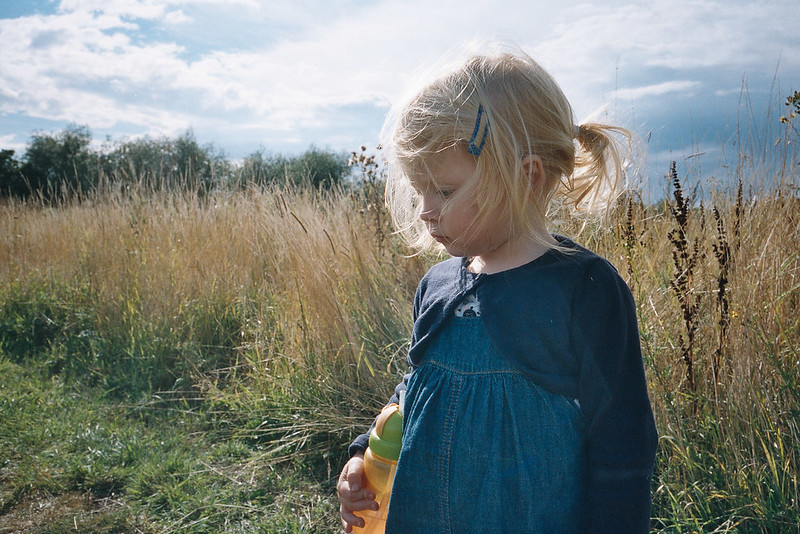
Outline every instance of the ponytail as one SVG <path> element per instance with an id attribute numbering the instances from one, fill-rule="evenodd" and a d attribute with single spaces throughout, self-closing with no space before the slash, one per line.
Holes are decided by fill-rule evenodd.
<path id="1" fill-rule="evenodd" d="M 563 187 L 555 192 L 560 204 L 565 205 L 578 214 L 594 214 L 607 212 L 626 186 L 626 167 L 631 163 L 633 154 L 633 134 L 625 128 L 592 122 L 588 122 L 575 127 L 576 148 L 574 169 L 571 175 L 562 179 Z"/>

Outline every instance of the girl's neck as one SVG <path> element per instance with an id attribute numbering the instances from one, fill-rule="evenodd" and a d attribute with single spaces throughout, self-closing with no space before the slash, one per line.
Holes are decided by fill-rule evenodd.
<path id="1" fill-rule="evenodd" d="M 532 238 L 515 240 L 506 242 L 501 248 L 484 255 L 472 257 L 468 264 L 467 269 L 471 272 L 476 273 L 491 274 L 509 270 L 526 264 L 536 259 L 544 254 L 557 243 L 550 233 L 545 233 L 543 242 Z"/>

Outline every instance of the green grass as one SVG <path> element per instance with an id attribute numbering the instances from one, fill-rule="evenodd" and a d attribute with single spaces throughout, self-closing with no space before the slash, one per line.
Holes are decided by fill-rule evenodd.
<path id="1" fill-rule="evenodd" d="M 402 373 L 411 324 L 411 304 L 416 284 L 435 256 L 409 257 L 394 235 L 375 230 L 377 201 L 351 192 L 266 189 L 199 197 L 181 192 L 113 191 L 77 202 L 54 206 L 7 202 L 0 213 L 0 293 L 0 532 L 338 532 L 335 482 L 351 439 L 368 425 Z M 800 532 L 800 427 L 800 195 L 798 166 L 792 165 L 768 187 L 743 196 L 722 192 L 708 198 L 718 212 L 692 204 L 679 222 L 672 201 L 646 207 L 633 195 L 604 227 L 571 223 L 557 229 L 609 258 L 629 282 L 635 297 L 650 393 L 661 438 L 653 484 L 653 533 L 731 532 L 740 533 Z"/>
<path id="2" fill-rule="evenodd" d="M 0 532 L 12 532 L 40 514 L 23 514 L 27 505 L 45 503 L 54 510 L 53 522 L 37 525 L 35 532 L 74 532 L 77 524 L 80 532 L 320 532 L 335 513 L 330 481 L 302 463 L 265 466 L 263 448 L 258 443 L 219 432 L 213 417 L 201 410 L 181 409 L 172 403 L 127 404 L 105 400 L 102 390 L 77 388 L 35 368 L 0 359 L 0 418 L 3 422 L 0 438 Z M 55 495 L 86 494 L 89 501 L 59 501 Z"/>

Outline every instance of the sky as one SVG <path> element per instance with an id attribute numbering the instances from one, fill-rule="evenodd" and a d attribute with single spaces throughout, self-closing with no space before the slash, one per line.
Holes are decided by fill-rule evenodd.
<path id="1" fill-rule="evenodd" d="M 0 148 L 16 150 L 19 159 L 34 133 L 62 131 L 69 123 L 89 127 L 99 147 L 104 140 L 120 141 L 142 137 L 176 137 L 191 129 L 200 144 L 210 143 L 234 161 L 257 151 L 297 155 L 310 147 L 349 152 L 363 145 L 373 150 L 385 115 L 421 64 L 429 64 L 455 46 L 477 39 L 496 39 L 518 43 L 557 79 L 580 120 L 602 109 L 643 136 L 648 150 L 644 174 L 663 177 L 672 159 L 683 168 L 704 164 L 714 169 L 735 150 L 735 141 L 744 123 L 758 135 L 779 135 L 774 127 L 788 93 L 800 88 L 800 3 L 795 0 L 627 0 L 574 1 L 510 0 L 163 0 L 0 0 Z"/>

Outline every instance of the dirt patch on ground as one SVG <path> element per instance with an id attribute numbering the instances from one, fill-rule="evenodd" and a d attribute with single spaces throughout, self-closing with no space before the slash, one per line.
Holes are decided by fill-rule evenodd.
<path id="1" fill-rule="evenodd" d="M 111 499 L 96 500 L 90 495 L 77 492 L 69 492 L 57 495 L 37 494 L 27 496 L 6 513 L 0 516 L 0 534 L 25 533 L 35 532 L 48 526 L 61 525 L 68 527 L 71 523 L 76 531 L 85 531 L 102 522 L 114 511 L 121 507 L 120 503 Z"/>

